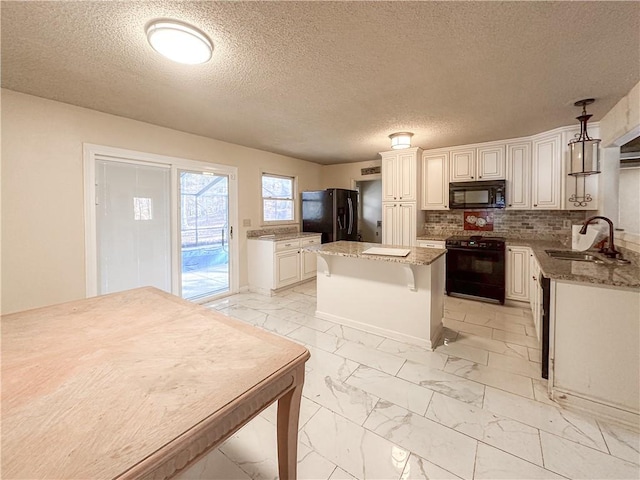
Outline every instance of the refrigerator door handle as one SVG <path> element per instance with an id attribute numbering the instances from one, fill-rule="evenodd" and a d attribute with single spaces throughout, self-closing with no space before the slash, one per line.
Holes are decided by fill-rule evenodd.
<path id="1" fill-rule="evenodd" d="M 352 201 L 350 197 L 347 198 L 349 209 L 349 223 L 348 234 L 352 234 L 353 222 L 353 216 L 354 214 L 353 209 L 353 205 Z"/>
<path id="2" fill-rule="evenodd" d="M 344 227 L 343 227 L 340 216 L 341 215 L 337 215 L 337 220 L 339 229 L 342 230 L 343 230 Z"/>

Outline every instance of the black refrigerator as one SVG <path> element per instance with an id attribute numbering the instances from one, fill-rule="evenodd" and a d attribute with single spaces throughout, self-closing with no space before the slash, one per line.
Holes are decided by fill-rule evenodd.
<path id="1" fill-rule="evenodd" d="M 325 190 L 302 192 L 302 232 L 316 232 L 322 234 L 322 243 L 332 242 L 342 240 L 357 241 L 357 212 L 358 192 L 354 190 L 338 189 L 329 189 Z"/>

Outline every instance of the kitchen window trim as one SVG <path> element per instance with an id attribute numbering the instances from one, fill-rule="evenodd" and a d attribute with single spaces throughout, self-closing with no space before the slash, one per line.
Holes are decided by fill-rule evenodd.
<path id="1" fill-rule="evenodd" d="M 297 191 L 298 187 L 298 176 L 278 171 L 261 169 L 260 174 L 260 225 L 265 227 L 269 226 L 294 225 L 299 224 Z M 292 190 L 292 198 L 290 199 L 293 203 L 293 220 L 279 220 L 267 221 L 264 217 L 264 200 L 271 197 L 262 197 L 262 181 L 265 176 L 276 177 L 290 179 L 293 181 Z M 290 200 L 288 199 L 281 198 L 284 200 Z"/>

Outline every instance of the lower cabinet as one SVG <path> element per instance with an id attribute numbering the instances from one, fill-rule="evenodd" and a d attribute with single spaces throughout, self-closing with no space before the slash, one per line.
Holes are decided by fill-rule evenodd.
<path id="1" fill-rule="evenodd" d="M 321 235 L 286 240 L 276 241 L 260 239 L 248 239 L 249 289 L 254 292 L 270 295 L 276 290 L 316 277 L 316 254 L 302 251 L 304 247 L 321 243 Z"/>
<path id="2" fill-rule="evenodd" d="M 422 211 L 417 209 L 417 203 L 401 203 L 383 202 L 382 207 L 382 243 L 390 245 L 413 246 L 416 244 L 417 224 L 421 222 L 419 217 L 425 218 Z"/>
<path id="3" fill-rule="evenodd" d="M 529 267 L 530 273 L 529 277 L 530 302 L 536 332 L 538 340 L 541 341 L 542 320 L 543 310 L 542 312 L 543 294 L 541 284 L 540 282 L 541 270 L 536 258 L 531 252 L 530 254 L 530 260 Z"/>
<path id="4" fill-rule="evenodd" d="M 505 297 L 508 299 L 527 302 L 530 300 L 530 291 L 529 270 L 531 250 L 527 247 L 508 246 L 506 254 L 506 280 Z"/>

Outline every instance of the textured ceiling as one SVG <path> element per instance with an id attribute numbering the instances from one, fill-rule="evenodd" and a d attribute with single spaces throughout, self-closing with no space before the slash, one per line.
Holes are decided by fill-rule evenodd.
<path id="1" fill-rule="evenodd" d="M 2 87 L 229 142 L 326 164 L 370 160 L 389 147 L 388 135 L 397 131 L 414 131 L 413 145 L 427 149 L 527 135 L 574 123 L 579 111 L 572 103 L 582 98 L 595 97 L 598 101 L 588 109 L 596 122 L 640 80 L 640 2 L 182 2 L 170 1 L 58 2 L 2 2 Z M 178 65 L 160 56 L 146 43 L 144 24 L 161 16 L 189 22 L 206 32 L 216 45 L 212 60 L 201 66 Z"/>

